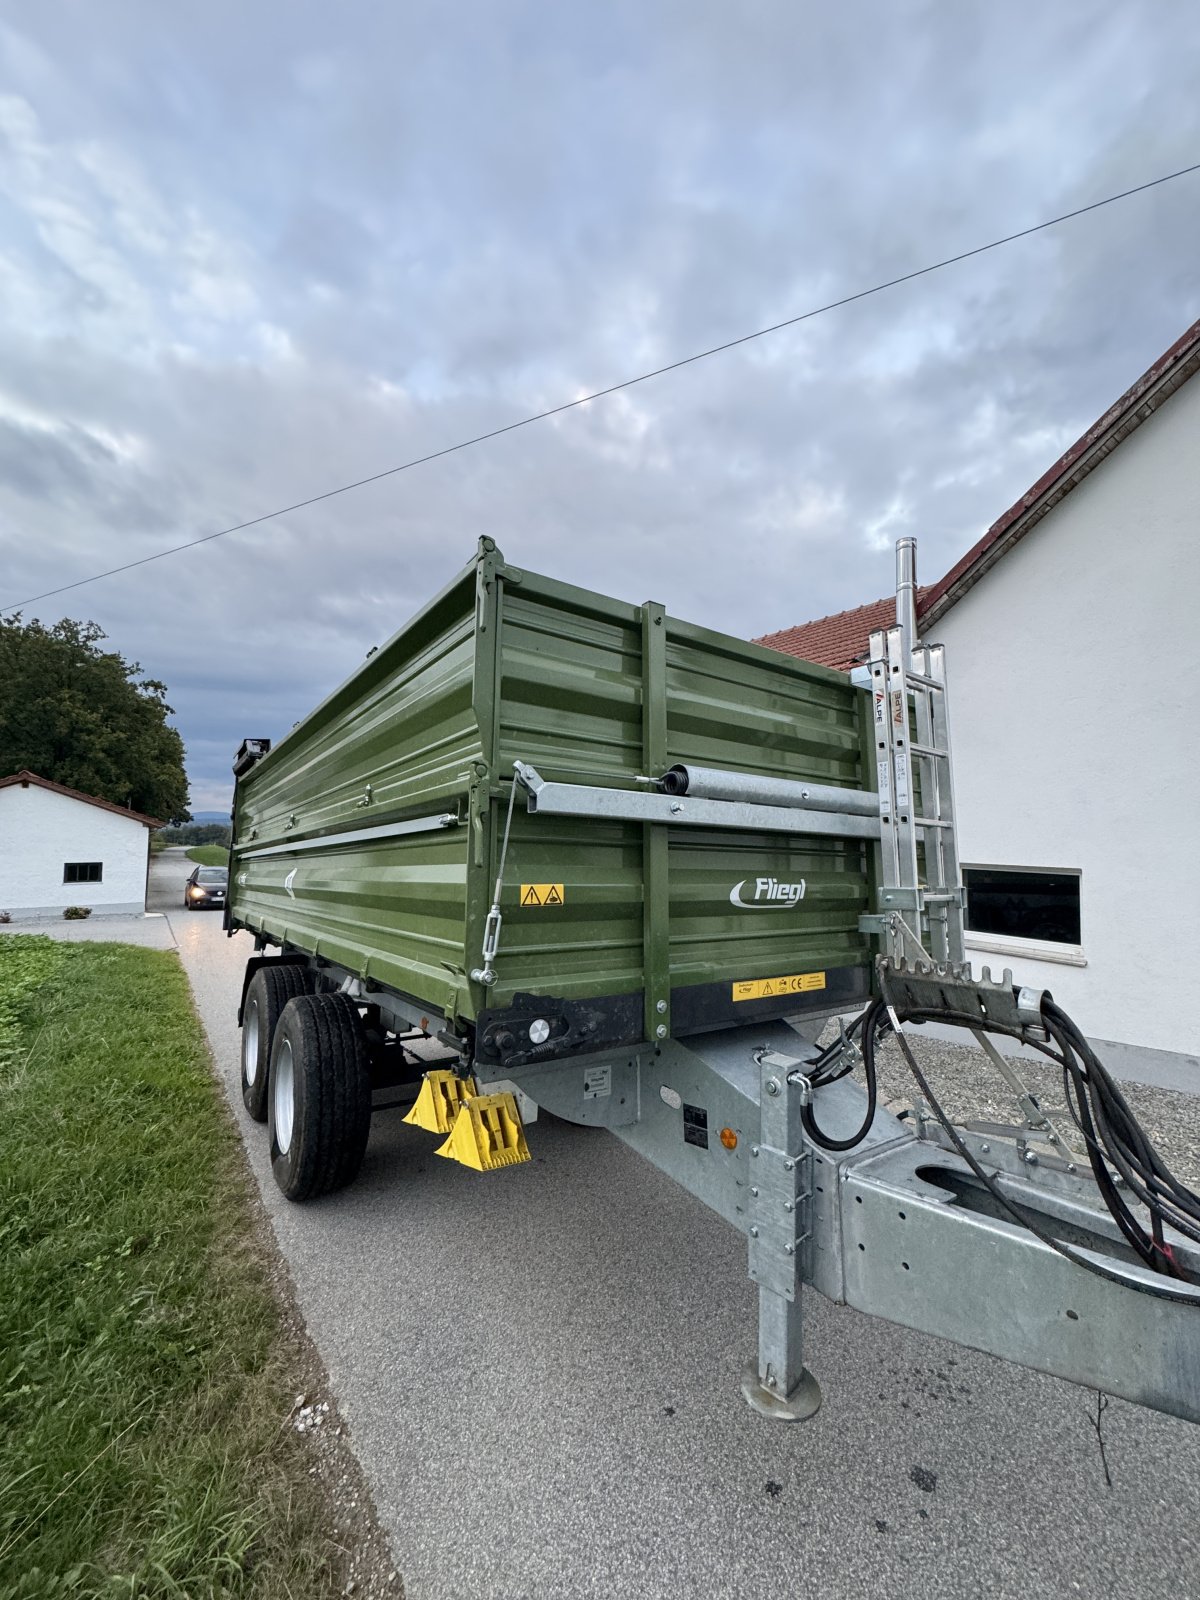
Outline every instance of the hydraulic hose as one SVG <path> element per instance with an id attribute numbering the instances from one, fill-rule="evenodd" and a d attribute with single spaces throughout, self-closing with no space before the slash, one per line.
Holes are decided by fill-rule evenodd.
<path id="1" fill-rule="evenodd" d="M 864 1016 L 862 1023 L 863 1036 L 862 1051 L 867 1089 L 867 1104 L 864 1118 L 859 1128 L 850 1136 L 839 1139 L 825 1134 L 816 1123 L 811 1102 L 802 1108 L 802 1124 L 805 1132 L 812 1142 L 829 1151 L 840 1152 L 856 1147 L 866 1136 L 875 1115 L 877 1103 L 877 1078 L 875 1060 L 875 1034 L 880 1018 L 886 1008 L 883 998 L 875 1000 Z"/>
<path id="2" fill-rule="evenodd" d="M 1132 1252 L 1149 1270 L 1180 1283 L 1178 1292 L 1157 1287 L 1092 1261 L 1039 1227 L 984 1170 L 937 1100 L 902 1031 L 897 1030 L 897 1045 L 925 1100 L 954 1147 L 1004 1211 L 1059 1254 L 1096 1275 L 1135 1290 L 1200 1306 L 1200 1297 L 1183 1287 L 1197 1280 L 1183 1271 L 1166 1238 L 1167 1227 L 1200 1244 L 1200 1197 L 1173 1175 L 1136 1119 L 1121 1090 L 1075 1024 L 1052 1000 L 1043 998 L 1042 1019 L 1049 1043 L 1034 1046 L 1061 1067 L 1068 1108 L 1086 1144 L 1089 1164 L 1100 1195 Z M 868 1102 L 861 1125 L 847 1137 L 835 1138 L 821 1130 L 811 1103 L 802 1110 L 803 1131 L 816 1146 L 835 1153 L 854 1149 L 867 1135 L 877 1108 L 876 1045 L 880 1028 L 888 1029 L 894 1021 L 934 1021 L 979 1030 L 979 1016 L 949 1007 L 897 1010 L 891 1004 L 884 976 L 884 991 L 848 1030 L 847 1038 L 861 1030 L 861 1050 Z M 814 1088 L 831 1082 L 849 1071 L 838 1041 L 818 1058 L 810 1074 Z M 1017 1028 L 1004 1028 L 989 1020 L 987 1030 L 1019 1034 Z M 1130 1197 L 1144 1206 L 1149 1223 L 1130 1206 Z"/>

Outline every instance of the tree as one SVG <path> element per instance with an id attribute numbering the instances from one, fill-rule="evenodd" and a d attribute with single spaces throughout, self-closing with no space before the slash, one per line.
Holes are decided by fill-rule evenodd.
<path id="1" fill-rule="evenodd" d="M 24 624 L 19 615 L 0 620 L 0 777 L 26 769 L 48 779 L 167 821 L 181 822 L 189 819 L 189 798 L 182 738 L 166 721 L 172 713 L 163 682 L 143 676 L 141 665 L 126 662 L 118 653 L 99 648 L 106 636 L 97 624 L 64 619 L 48 628 L 36 620 Z"/>

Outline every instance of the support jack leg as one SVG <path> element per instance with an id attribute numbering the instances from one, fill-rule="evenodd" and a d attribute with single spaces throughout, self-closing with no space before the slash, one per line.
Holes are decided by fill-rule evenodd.
<path id="1" fill-rule="evenodd" d="M 759 1353 L 757 1362 L 747 1367 L 743 1376 L 742 1391 L 749 1405 L 762 1415 L 781 1421 L 803 1421 L 815 1415 L 821 1404 L 821 1392 L 818 1380 L 803 1366 L 803 1322 L 799 1286 L 793 1302 L 764 1286 L 760 1286 Z"/>
<path id="2" fill-rule="evenodd" d="M 750 1276 L 759 1285 L 759 1346 L 757 1363 L 744 1373 L 742 1388 L 748 1404 L 761 1414 L 782 1421 L 802 1421 L 816 1414 L 821 1402 L 820 1386 L 803 1362 L 802 1273 L 798 1270 L 810 1231 L 812 1190 L 811 1159 L 802 1130 L 802 1113 L 810 1092 L 808 1082 L 797 1069 L 801 1061 L 764 1048 L 755 1054 L 760 1068 L 761 1142 L 752 1146 L 750 1196 L 755 1201 L 749 1231 Z"/>

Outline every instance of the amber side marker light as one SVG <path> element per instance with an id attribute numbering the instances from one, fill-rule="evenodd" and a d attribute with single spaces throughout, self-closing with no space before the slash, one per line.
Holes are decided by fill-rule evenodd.
<path id="1" fill-rule="evenodd" d="M 738 1137 L 735 1131 L 728 1127 L 723 1127 L 719 1135 L 721 1144 L 728 1150 L 732 1150 L 736 1148 L 738 1141 Z"/>

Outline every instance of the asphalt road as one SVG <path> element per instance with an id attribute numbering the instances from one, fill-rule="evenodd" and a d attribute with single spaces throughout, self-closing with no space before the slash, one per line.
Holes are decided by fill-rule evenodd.
<path id="1" fill-rule="evenodd" d="M 283 1201 L 270 1178 L 265 1132 L 241 1111 L 235 1006 L 248 937 L 225 938 L 217 914 L 181 910 L 185 862 L 169 854 L 155 862 L 150 908 L 167 910 L 303 1312 L 351 1430 L 411 1600 L 527 1600 L 805 1596 L 807 1600 L 1110 1597 L 1200 1594 L 1200 1429 L 1112 1400 L 1102 1422 L 1112 1486 L 1106 1488 L 1091 1393 L 807 1297 L 810 1363 L 824 1387 L 824 1406 L 812 1422 L 780 1426 L 750 1412 L 739 1393 L 739 1373 L 756 1348 L 756 1308 L 742 1238 L 610 1136 L 542 1120 L 529 1132 L 533 1163 L 486 1177 L 433 1157 L 433 1141 L 389 1112 L 376 1115 L 363 1172 L 350 1191 L 300 1208 Z"/>

